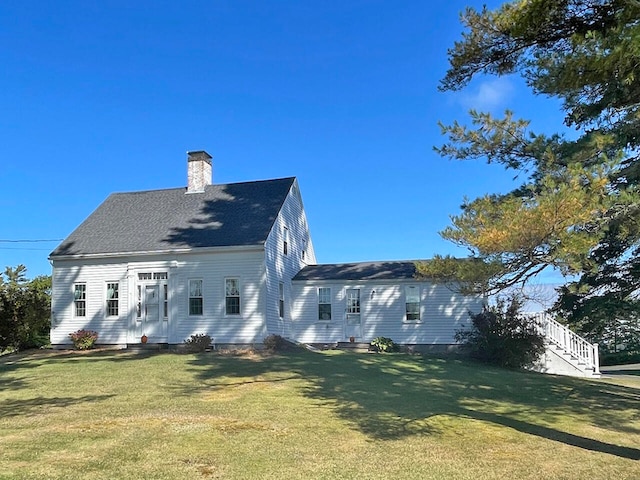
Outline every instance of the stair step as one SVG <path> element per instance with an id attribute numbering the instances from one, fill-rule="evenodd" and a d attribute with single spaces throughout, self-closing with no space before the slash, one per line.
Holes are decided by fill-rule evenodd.
<path id="1" fill-rule="evenodd" d="M 370 343 L 362 342 L 338 342 L 336 345 L 336 349 L 341 350 L 359 352 L 359 353 L 368 352 L 370 348 Z"/>
<path id="2" fill-rule="evenodd" d="M 135 343 L 133 344 L 128 344 L 127 349 L 131 351 L 151 351 L 168 350 L 169 346 L 167 343 L 148 343 L 144 344 L 140 343 Z"/>

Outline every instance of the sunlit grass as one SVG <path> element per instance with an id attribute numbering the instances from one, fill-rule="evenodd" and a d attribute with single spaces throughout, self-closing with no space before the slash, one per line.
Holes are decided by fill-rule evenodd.
<path id="1" fill-rule="evenodd" d="M 86 354 L 50 352 L 6 356 L 0 359 L 0 479 L 39 478 L 230 478 L 407 478 L 426 479 L 563 478 L 640 479 L 640 382 L 619 385 L 608 380 L 592 381 L 501 370 L 453 360 L 415 356 L 296 352 L 279 355 L 162 354 L 140 355 L 111 350 Z"/>

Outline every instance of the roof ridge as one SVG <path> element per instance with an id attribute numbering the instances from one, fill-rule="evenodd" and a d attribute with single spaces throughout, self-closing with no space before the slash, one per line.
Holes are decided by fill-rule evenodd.
<path id="1" fill-rule="evenodd" d="M 309 267 L 328 265 L 340 266 L 341 265 L 350 265 L 371 264 L 394 263 L 412 263 L 426 261 L 430 259 L 406 259 L 402 260 L 376 260 L 364 261 L 344 262 L 340 262 L 332 263 L 334 262 L 324 263 L 320 263 L 313 265 L 306 265 Z"/>
<path id="2" fill-rule="evenodd" d="M 296 176 L 291 176 L 287 177 L 282 177 L 278 178 L 257 180 L 222 183 L 216 183 L 204 186 L 206 187 L 219 187 L 239 185 L 250 184 L 273 182 L 287 180 L 295 180 Z M 119 195 L 134 194 L 158 192 L 166 192 L 180 190 L 187 190 L 186 185 L 181 187 L 176 187 L 141 190 L 129 191 L 113 192 L 108 195 Z"/>

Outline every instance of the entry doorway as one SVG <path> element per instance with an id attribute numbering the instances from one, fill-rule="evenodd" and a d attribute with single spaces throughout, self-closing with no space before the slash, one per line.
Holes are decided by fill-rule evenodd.
<path id="1" fill-rule="evenodd" d="M 136 300 L 135 319 L 135 335 L 139 340 L 143 336 L 147 337 L 147 341 L 151 343 L 166 343 L 168 339 L 169 305 L 169 296 L 168 279 L 145 279 L 137 283 L 135 289 Z M 145 276 L 150 274 L 140 274 Z M 154 274 L 156 277 L 160 274 Z"/>
<path id="2" fill-rule="evenodd" d="M 361 319 L 360 289 L 356 288 L 350 288 L 345 291 L 346 304 L 344 324 L 345 338 L 348 339 L 352 337 L 359 340 L 362 336 Z"/>

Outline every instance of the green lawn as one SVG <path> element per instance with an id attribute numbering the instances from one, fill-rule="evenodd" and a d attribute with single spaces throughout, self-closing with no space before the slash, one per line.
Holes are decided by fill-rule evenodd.
<path id="1" fill-rule="evenodd" d="M 46 351 L 0 357 L 0 479 L 38 478 L 145 479 L 159 478 L 290 479 L 352 478 L 365 479 L 556 479 L 640 479 L 640 379 L 591 381 L 501 370 L 453 360 L 396 354 L 386 355 L 299 351 L 282 355 L 160 354 L 143 355 L 122 351 L 95 351 L 88 354 Z"/>

